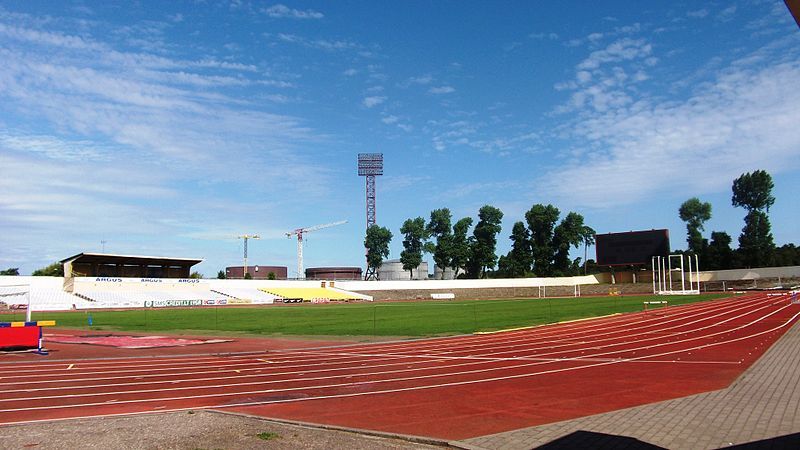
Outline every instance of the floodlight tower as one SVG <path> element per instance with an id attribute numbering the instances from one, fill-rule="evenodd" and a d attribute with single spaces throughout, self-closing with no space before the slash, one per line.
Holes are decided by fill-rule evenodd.
<path id="1" fill-rule="evenodd" d="M 383 175 L 383 153 L 358 153 L 358 175 L 366 177 L 366 228 L 376 224 L 376 199 L 375 176 Z M 366 279 L 371 279 L 375 278 L 374 269 L 371 273 L 368 263 L 367 268 Z"/>
<path id="2" fill-rule="evenodd" d="M 250 235 L 245 234 L 237 237 L 244 240 L 244 260 L 243 275 L 243 279 L 245 279 L 248 272 L 248 268 L 247 261 L 248 255 L 247 251 L 248 245 L 248 239 L 260 239 L 260 235 Z"/>

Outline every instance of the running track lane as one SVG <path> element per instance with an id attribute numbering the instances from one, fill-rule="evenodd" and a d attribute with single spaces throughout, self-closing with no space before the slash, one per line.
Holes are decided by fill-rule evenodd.
<path id="1" fill-rule="evenodd" d="M 451 439 L 460 439 L 593 414 L 726 387 L 797 320 L 800 307 L 788 303 L 788 297 L 761 294 L 640 313 L 494 334 L 396 343 L 365 344 L 220 356 L 208 355 L 0 364 L 0 424 L 77 417 L 206 408 L 220 408 L 264 416 Z"/>

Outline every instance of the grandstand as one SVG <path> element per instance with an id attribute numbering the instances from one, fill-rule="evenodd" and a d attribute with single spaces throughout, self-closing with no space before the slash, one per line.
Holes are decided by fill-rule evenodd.
<path id="1" fill-rule="evenodd" d="M 8 307 L 19 306 L 23 301 L 27 304 L 27 296 L 30 296 L 31 309 L 41 311 L 79 309 L 92 308 L 92 303 L 88 300 L 62 290 L 63 278 L 51 277 L 2 276 L 0 280 L 0 286 L 17 285 L 23 285 L 25 288 L 17 288 L 13 291 L 26 291 L 27 295 L 7 297 L 5 302 Z M 8 291 L 8 288 L 0 287 L 3 292 Z"/>
<path id="2" fill-rule="evenodd" d="M 267 292 L 263 290 L 252 288 L 233 287 L 225 286 L 218 286 L 211 290 L 214 293 L 220 294 L 226 299 L 231 299 L 234 304 L 236 300 L 242 300 L 248 303 L 259 304 L 271 304 L 275 302 L 275 300 L 281 298 L 278 296 Z"/>
<path id="3" fill-rule="evenodd" d="M 316 302 L 338 301 L 351 300 L 371 300 L 372 298 L 368 296 L 335 288 L 325 287 L 271 287 L 269 288 L 260 288 L 260 290 L 278 297 L 282 299 L 303 299 L 303 301 Z"/>
<path id="4" fill-rule="evenodd" d="M 95 303 L 96 307 L 112 308 L 127 307 L 148 306 L 148 302 L 190 301 L 194 300 L 199 301 L 214 301 L 215 305 L 217 300 L 226 299 L 225 295 L 211 291 L 202 292 L 190 291 L 185 292 L 177 290 L 173 291 L 121 291 L 86 291 L 76 292 L 75 295 Z"/>
<path id="5" fill-rule="evenodd" d="M 7 292 L 16 294 L 0 297 L 1 308 L 16 309 L 21 305 L 26 305 L 29 295 L 32 311 L 44 311 L 160 307 L 193 307 L 221 305 L 267 305 L 282 301 L 286 298 L 302 298 L 307 301 L 356 300 L 373 300 L 370 296 L 331 287 L 322 288 L 319 281 L 243 280 L 167 279 L 106 277 L 62 277 L 0 276 L 0 294 Z"/>

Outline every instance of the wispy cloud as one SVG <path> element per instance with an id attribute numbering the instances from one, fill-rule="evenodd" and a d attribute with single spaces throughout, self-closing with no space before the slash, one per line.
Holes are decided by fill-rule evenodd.
<path id="1" fill-rule="evenodd" d="M 309 19 L 320 19 L 324 18 L 324 14 L 314 10 L 302 10 L 294 9 L 282 4 L 276 4 L 262 10 L 270 17 L 275 18 Z"/>
<path id="2" fill-rule="evenodd" d="M 290 88 L 291 83 L 261 78 L 262 69 L 253 64 L 210 58 L 170 58 L 146 52 L 128 52 L 89 34 L 77 36 L 18 20 L 13 25 L 0 19 L 0 34 L 5 41 L 0 53 L 4 68 L 0 71 L 0 101 L 4 112 L 20 118 L 34 118 L 35 130 L 6 127 L 0 135 L 3 200 L 0 204 L 0 217 L 14 217 L 14 226 L 23 229 L 30 224 L 76 224 L 75 233 L 82 233 L 78 224 L 95 223 L 94 229 L 105 227 L 121 231 L 163 233 L 162 202 L 174 196 L 173 182 L 197 188 L 207 200 L 226 198 L 228 190 L 215 190 L 212 186 L 246 186 L 253 198 L 236 200 L 243 206 L 262 198 L 268 189 L 263 180 L 294 179 L 307 181 L 285 186 L 287 192 L 310 197 L 323 195 L 328 174 L 325 168 L 309 163 L 312 156 L 300 150 L 299 145 L 326 139 L 303 124 L 298 118 L 270 111 L 259 98 L 283 103 L 288 97 L 273 90 Z M 192 209 L 180 206 L 169 213 L 190 219 L 172 227 L 181 228 L 191 221 Z M 229 92 L 242 86 L 255 88 L 255 98 L 244 99 Z"/>
<path id="3" fill-rule="evenodd" d="M 438 95 L 443 94 L 447 94 L 455 92 L 455 88 L 451 87 L 453 86 L 448 86 L 444 86 L 432 87 L 427 91 L 431 94 Z"/>
<path id="4" fill-rule="evenodd" d="M 279 40 L 290 43 L 298 44 L 308 47 L 329 51 L 338 51 L 352 49 L 358 49 L 362 47 L 354 42 L 346 40 L 311 39 L 306 38 L 298 35 L 286 33 L 279 33 L 277 36 Z"/>
<path id="5" fill-rule="evenodd" d="M 574 105 L 581 119 L 565 123 L 565 130 L 581 143 L 581 150 L 565 157 L 564 164 L 541 182 L 541 189 L 580 205 L 609 206 L 621 203 L 632 203 L 670 191 L 679 190 L 687 194 L 728 189 L 731 180 L 743 172 L 761 168 L 778 173 L 800 165 L 796 157 L 800 142 L 796 127 L 800 120 L 800 94 L 787 80 L 800 79 L 800 64 L 796 50 L 785 47 L 770 50 L 775 54 L 788 53 L 796 56 L 777 63 L 764 64 L 765 48 L 716 71 L 713 77 L 692 95 L 682 100 L 661 98 L 629 90 L 631 80 L 621 79 L 602 90 L 593 85 L 607 98 L 602 108 L 590 102 Z M 646 43 L 639 42 L 634 45 L 620 46 L 614 57 L 593 58 L 599 61 L 619 61 L 651 54 Z M 560 180 L 581 180 L 581 183 L 564 183 Z M 586 87 L 575 86 L 581 92 L 586 92 Z"/>
<path id="6" fill-rule="evenodd" d="M 538 32 L 536 33 L 532 33 L 528 35 L 529 38 L 539 40 L 546 40 L 544 39 L 553 40 L 558 40 L 560 36 L 556 33 L 551 32 L 547 33 L 543 32 Z"/>
<path id="7" fill-rule="evenodd" d="M 372 108 L 383 103 L 388 99 L 384 96 L 368 96 L 363 99 L 362 104 L 367 108 Z"/>
<path id="8" fill-rule="evenodd" d="M 704 18 L 709 15 L 709 11 L 707 9 L 703 8 L 704 9 L 695 10 L 687 12 L 687 17 L 692 18 L 698 19 L 700 18 Z"/>
<path id="9" fill-rule="evenodd" d="M 0 149 L 24 153 L 39 154 L 55 160 L 74 161 L 108 160 L 112 149 L 104 148 L 88 140 L 68 141 L 45 135 L 13 135 L 6 132 L 0 134 Z"/>

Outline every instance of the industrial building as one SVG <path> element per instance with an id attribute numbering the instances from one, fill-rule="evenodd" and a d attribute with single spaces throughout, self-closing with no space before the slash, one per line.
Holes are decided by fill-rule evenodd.
<path id="1" fill-rule="evenodd" d="M 279 280 L 286 280 L 288 276 L 288 271 L 286 266 L 274 266 L 252 265 L 247 265 L 247 271 L 253 279 L 270 279 L 270 273 L 274 274 L 274 279 Z M 225 274 L 227 279 L 244 279 L 244 266 L 230 266 L 225 268 Z"/>

